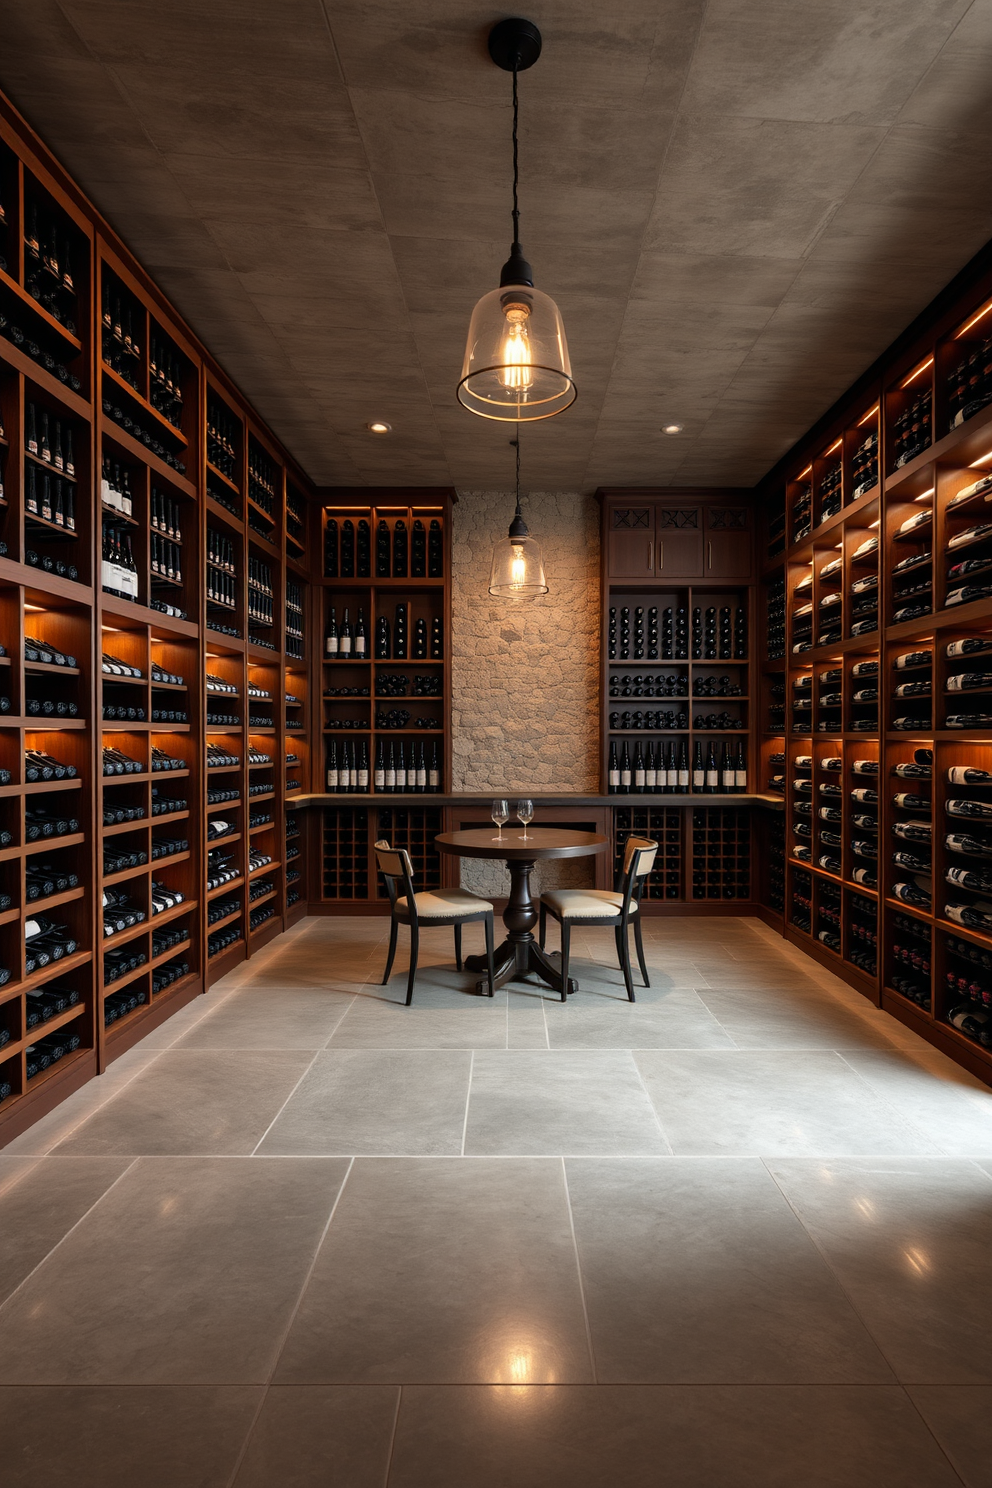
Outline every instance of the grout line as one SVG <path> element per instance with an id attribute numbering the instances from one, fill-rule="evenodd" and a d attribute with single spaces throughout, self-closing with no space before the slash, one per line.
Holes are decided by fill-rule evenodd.
<path id="1" fill-rule="evenodd" d="M 246 1456 L 254 1432 L 256 1428 L 283 1351 L 302 1304 L 303 1299 L 314 1273 L 318 1257 L 355 1162 L 352 1157 L 339 1187 L 326 1222 L 316 1243 L 310 1264 L 304 1277 L 296 1300 L 281 1336 L 273 1350 L 271 1367 L 263 1386 L 260 1399 L 227 1483 L 227 1488 L 233 1488 Z"/>
<path id="2" fill-rule="evenodd" d="M 383 1482 L 383 1488 L 387 1488 L 392 1469 L 392 1464 L 398 1428 L 399 1419 L 403 1395 L 403 1386 L 401 1383 L 397 1388 L 397 1397 L 386 1460 Z"/>
<path id="3" fill-rule="evenodd" d="M 593 1384 L 598 1384 L 595 1354 L 583 1280 L 581 1264 L 568 1183 L 566 1161 L 563 1155 L 560 1159 L 565 1200 L 575 1258 L 577 1279 L 582 1309 Z"/>
<path id="4" fill-rule="evenodd" d="M 966 1488 L 969 1488 L 968 1481 L 957 1468 L 949 1453 L 944 1447 L 911 1392 L 911 1386 L 901 1383 L 901 1389 L 912 1409 L 919 1419 L 924 1430 L 931 1439 L 958 1481 Z"/>
<path id="5" fill-rule="evenodd" d="M 314 1054 L 285 1099 L 268 1125 L 257 1143 L 249 1155 L 255 1156 L 260 1146 L 274 1126 L 308 1074 L 313 1067 L 323 1049 L 314 1050 Z"/>
<path id="6" fill-rule="evenodd" d="M 881 1359 L 892 1374 L 892 1383 L 904 1388 L 892 1363 L 834 1265 L 825 1249 L 804 1222 L 801 1215 L 770 1166 L 770 1162 L 778 1160 L 760 1156 L 759 1160 L 780 1193 L 785 1203 L 834 1280 L 849 1306 L 875 1347 Z M 810 1164 L 825 1161 L 821 1157 L 804 1160 Z M 797 1159 L 783 1159 L 787 1161 L 794 1161 Z"/>
<path id="7" fill-rule="evenodd" d="M 634 1056 L 634 1051 L 619 1051 L 628 1052 L 631 1062 L 646 1099 L 653 1114 L 660 1133 L 670 1156 L 674 1156 L 674 1148 L 663 1126 L 658 1112 L 644 1082 L 643 1076 Z M 640 1051 L 644 1052 L 655 1052 L 653 1051 Z"/>
<path id="8" fill-rule="evenodd" d="M 134 1156 L 114 1181 L 101 1193 L 79 1218 L 46 1253 L 0 1305 L 0 1313 L 5 1308 L 51 1256 L 55 1254 L 93 1211 L 130 1172 L 141 1159 Z"/>
<path id="9" fill-rule="evenodd" d="M 474 1059 L 475 1049 L 470 1051 L 470 1062 L 466 1093 L 466 1098 L 460 1152 L 461 1156 L 465 1157 L 465 1146 L 473 1075 L 474 1071 Z"/>

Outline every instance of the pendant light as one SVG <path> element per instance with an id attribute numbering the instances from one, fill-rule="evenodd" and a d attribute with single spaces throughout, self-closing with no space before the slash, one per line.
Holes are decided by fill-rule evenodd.
<path id="1" fill-rule="evenodd" d="M 512 441 L 516 449 L 516 504 L 514 516 L 509 528 L 507 539 L 497 542 L 494 548 L 488 593 L 498 598 L 520 601 L 534 599 L 549 592 L 545 577 L 541 548 L 538 542 L 530 536 L 522 516 L 520 504 L 520 434 L 518 428 L 516 440 Z"/>
<path id="2" fill-rule="evenodd" d="M 457 396 L 463 406 L 481 417 L 518 423 L 549 418 L 566 410 L 578 394 L 572 376 L 564 327 L 557 305 L 549 296 L 534 288 L 533 270 L 524 257 L 519 238 L 518 181 L 518 73 L 531 67 L 541 54 L 541 34 L 533 22 L 509 18 L 495 25 L 489 36 L 489 54 L 497 66 L 512 73 L 513 237 L 509 258 L 502 268 L 499 287 L 484 295 L 475 306 L 471 319 Z"/>

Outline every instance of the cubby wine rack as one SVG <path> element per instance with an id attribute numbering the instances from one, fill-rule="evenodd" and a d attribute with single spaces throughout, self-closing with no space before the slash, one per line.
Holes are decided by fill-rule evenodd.
<path id="1" fill-rule="evenodd" d="M 981 266 L 968 271 L 917 324 L 927 328 L 896 345 L 768 479 L 759 493 L 766 502 L 761 608 L 767 619 L 767 641 L 761 665 L 764 712 L 760 745 L 765 779 L 785 778 L 785 893 L 765 877 L 765 916 L 856 988 L 992 1083 L 992 993 L 985 990 L 992 961 L 992 669 L 992 476 L 991 273 Z M 785 666 L 785 712 L 774 706 Z M 787 517 L 785 543 L 777 512 L 784 501 Z"/>
<path id="2" fill-rule="evenodd" d="M 305 558 L 313 490 L 127 250 L 12 110 L 0 106 L 0 553 L 0 1145 L 302 913 L 306 830 L 298 831 L 293 883 L 283 848 L 288 751 L 302 757 L 301 790 L 308 769 L 309 679 L 304 657 L 310 574 Z M 233 553 L 230 605 L 204 602 L 208 528 L 223 533 Z M 211 861 L 230 875 L 219 888 L 208 888 Z M 207 690 L 207 673 L 227 680 L 223 696 Z M 234 763 L 210 769 L 210 747 Z"/>

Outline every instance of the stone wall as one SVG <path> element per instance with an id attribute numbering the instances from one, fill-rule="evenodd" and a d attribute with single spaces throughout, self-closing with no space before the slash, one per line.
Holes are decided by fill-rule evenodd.
<path id="1" fill-rule="evenodd" d="M 487 592 L 493 544 L 505 536 L 513 510 L 512 493 L 461 491 L 453 515 L 452 684 L 452 790 L 506 796 L 511 800 L 525 791 L 599 793 L 599 507 L 593 498 L 566 492 L 532 493 L 523 504 L 525 519 L 542 548 L 550 594 L 527 604 L 494 600 Z M 462 861 L 463 883 L 475 891 L 503 896 L 509 879 L 501 864 Z M 534 889 L 591 882 L 591 858 L 545 865 L 535 880 Z"/>
<path id="2" fill-rule="evenodd" d="M 542 547 L 550 594 L 532 602 L 495 601 L 487 591 L 494 542 L 505 537 L 513 509 L 512 493 L 460 491 L 453 518 L 452 680 L 452 790 L 490 793 L 533 791 L 595 793 L 599 787 L 598 746 L 599 512 L 594 498 L 559 492 L 531 494 L 524 503 L 525 520 Z"/>

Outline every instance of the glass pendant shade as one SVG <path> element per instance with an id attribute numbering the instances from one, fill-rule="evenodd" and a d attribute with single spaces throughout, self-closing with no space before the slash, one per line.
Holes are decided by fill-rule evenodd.
<path id="1" fill-rule="evenodd" d="M 480 417 L 516 423 L 542 420 L 568 409 L 576 396 L 563 323 L 555 301 L 529 284 L 505 284 L 481 297 L 472 313 L 457 396 L 462 405 Z"/>
<path id="2" fill-rule="evenodd" d="M 530 600 L 548 592 L 540 544 L 528 536 L 511 536 L 495 544 L 488 592 L 499 599 Z"/>

